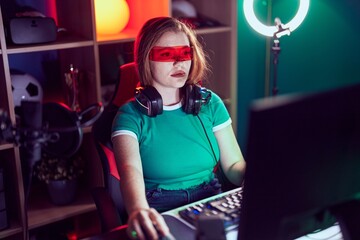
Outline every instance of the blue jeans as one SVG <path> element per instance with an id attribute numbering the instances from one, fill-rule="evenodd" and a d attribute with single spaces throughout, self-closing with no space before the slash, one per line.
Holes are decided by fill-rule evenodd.
<path id="1" fill-rule="evenodd" d="M 150 207 L 155 208 L 157 211 L 162 212 L 170 210 L 193 202 L 215 195 L 221 193 L 221 185 L 216 177 L 208 183 L 203 183 L 197 186 L 186 189 L 180 190 L 166 190 L 159 188 L 146 191 L 146 197 Z"/>

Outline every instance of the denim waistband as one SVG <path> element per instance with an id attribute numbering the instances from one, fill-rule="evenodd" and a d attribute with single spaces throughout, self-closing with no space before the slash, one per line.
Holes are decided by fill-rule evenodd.
<path id="1" fill-rule="evenodd" d="M 218 179 L 216 178 L 215 178 L 208 182 L 204 182 L 198 185 L 192 186 L 188 188 L 184 189 L 177 189 L 171 190 L 160 188 L 158 188 L 146 189 L 146 192 L 156 191 L 161 192 L 167 192 L 184 191 L 192 191 L 205 188 L 205 189 L 209 187 L 217 187 L 221 188 L 221 185 Z"/>
<path id="2" fill-rule="evenodd" d="M 221 192 L 221 185 L 216 177 L 209 182 L 205 182 L 199 185 L 191 187 L 186 189 L 172 190 L 166 190 L 161 188 L 151 189 L 146 191 L 146 197 L 148 201 L 149 205 L 153 207 L 159 211 L 165 211 L 196 201 L 215 195 Z"/>

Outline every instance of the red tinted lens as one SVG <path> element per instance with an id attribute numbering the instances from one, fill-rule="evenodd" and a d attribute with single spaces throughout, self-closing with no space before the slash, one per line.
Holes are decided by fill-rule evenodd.
<path id="1" fill-rule="evenodd" d="M 185 61 L 192 60 L 193 52 L 192 53 L 192 48 L 188 46 L 179 46 L 177 47 L 153 47 L 151 51 L 150 52 L 150 60 L 154 61 L 165 62 Z"/>

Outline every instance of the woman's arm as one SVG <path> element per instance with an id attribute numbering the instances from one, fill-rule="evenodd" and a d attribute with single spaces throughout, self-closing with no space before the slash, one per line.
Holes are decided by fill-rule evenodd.
<path id="1" fill-rule="evenodd" d="M 137 234 L 137 239 L 145 239 L 144 231 L 149 239 L 157 239 L 157 232 L 154 227 L 155 224 L 159 232 L 164 235 L 168 234 L 169 230 L 162 216 L 155 210 L 150 208 L 147 202 L 145 192 L 145 187 L 143 177 L 143 173 L 138 142 L 134 137 L 127 135 L 120 135 L 113 138 L 113 147 L 117 166 L 121 180 L 120 181 L 123 198 L 126 209 L 129 215 L 128 224 L 128 234 L 131 235 L 131 231 L 135 230 Z"/>
<path id="2" fill-rule="evenodd" d="M 245 172 L 246 164 L 239 146 L 233 130 L 232 125 L 228 126 L 214 133 L 218 143 L 220 151 L 220 162 L 224 172 L 227 178 L 234 184 L 240 186 L 243 180 Z"/>

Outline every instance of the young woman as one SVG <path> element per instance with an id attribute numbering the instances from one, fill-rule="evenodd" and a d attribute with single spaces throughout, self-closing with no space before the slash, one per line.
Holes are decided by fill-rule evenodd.
<path id="1" fill-rule="evenodd" d="M 213 171 L 215 165 L 219 161 L 226 176 L 231 182 L 237 185 L 241 185 L 245 170 L 245 162 L 233 131 L 229 114 L 219 96 L 212 91 L 199 87 L 199 83 L 205 78 L 208 68 L 205 55 L 192 29 L 176 19 L 168 17 L 159 17 L 147 21 L 142 28 L 135 42 L 135 59 L 139 71 L 140 81 L 142 88 L 138 89 L 134 99 L 120 108 L 114 120 L 112 138 L 117 165 L 121 178 L 121 189 L 128 214 L 128 234 L 134 238 L 143 239 L 157 239 L 158 234 L 166 235 L 169 231 L 160 213 L 222 192 L 221 187 Z"/>

